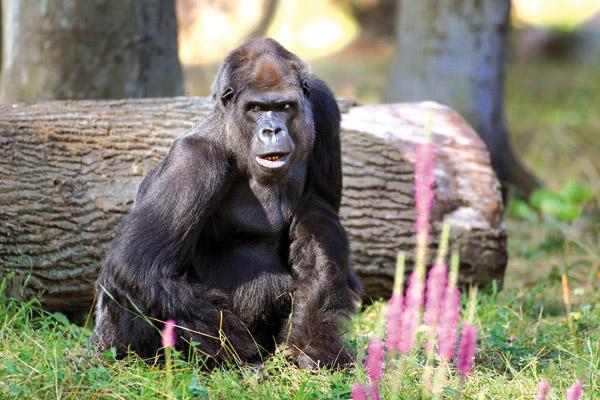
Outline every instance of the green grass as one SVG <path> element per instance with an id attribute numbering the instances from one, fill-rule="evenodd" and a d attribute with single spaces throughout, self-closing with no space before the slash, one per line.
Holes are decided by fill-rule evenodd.
<path id="1" fill-rule="evenodd" d="M 563 392 L 577 377 L 586 380 L 584 400 L 600 397 L 600 303 L 596 300 L 576 305 L 573 310 L 575 335 L 571 333 L 565 323 L 564 313 L 555 294 L 559 288 L 557 280 L 551 277 L 527 290 L 510 289 L 499 292 L 491 291 L 480 296 L 476 322 L 480 332 L 479 348 L 474 371 L 464 390 L 465 398 L 514 399 L 531 398 L 541 377 L 549 378 L 556 392 Z M 166 397 L 166 373 L 164 368 L 143 362 L 134 356 L 116 362 L 111 352 L 96 357 L 88 347 L 89 329 L 72 324 L 62 315 L 45 312 L 33 301 L 27 303 L 1 298 L 0 310 L 0 398 L 149 398 Z M 220 369 L 211 373 L 201 372 L 199 364 L 176 360 L 173 369 L 174 389 L 178 398 L 245 399 L 316 399 L 349 398 L 351 384 L 357 380 L 364 381 L 364 372 L 361 367 L 342 372 L 324 370 L 313 372 L 299 370 L 281 355 L 276 355 L 267 361 L 261 371 L 249 367 Z M 375 303 L 352 321 L 347 336 L 349 345 L 362 354 L 381 310 L 381 303 Z M 401 379 L 401 393 L 404 399 L 416 398 L 419 392 L 423 358 L 412 356 Z M 447 393 L 457 388 L 458 380 L 453 378 Z"/>
<path id="2" fill-rule="evenodd" d="M 600 141 L 597 136 L 600 131 L 600 82 L 597 78 L 597 66 L 571 62 L 556 63 L 540 60 L 510 66 L 507 82 L 507 116 L 515 147 L 528 165 L 554 190 L 559 190 L 570 179 L 580 180 L 592 188 L 596 198 L 587 207 L 586 215 L 569 224 L 537 218 L 532 221 L 507 218 L 510 258 L 503 292 L 489 291 L 480 295 L 476 321 L 480 337 L 474 371 L 465 388 L 466 399 L 532 399 L 540 378 L 550 379 L 555 398 L 563 398 L 564 391 L 579 377 L 585 380 L 584 399 L 600 399 L 600 298 L 598 269 L 600 264 L 600 223 L 598 202 L 600 191 Z M 100 357 L 93 355 L 88 347 L 89 329 L 72 324 L 62 315 L 44 312 L 35 301 L 19 302 L 0 296 L 0 398 L 62 398 L 66 399 L 111 398 L 166 398 L 166 378 L 164 368 L 132 358 L 115 362 L 110 352 Z M 279 354 L 267 361 L 262 370 L 230 367 L 209 373 L 202 372 L 196 364 L 176 360 L 174 366 L 174 388 L 178 398 L 243 399 L 349 399 L 351 383 L 366 380 L 361 366 L 344 372 L 299 370 Z M 362 59 L 328 65 L 325 59 L 314 67 L 340 92 L 355 95 L 363 101 L 380 101 L 389 54 L 363 67 Z M 347 336 L 347 343 L 362 356 L 381 310 L 381 302 L 366 309 L 351 322 Z M 411 357 L 400 380 L 403 399 L 415 399 L 419 394 L 423 358 Z M 566 323 L 560 280 L 562 271 L 567 271 L 571 290 L 573 332 Z M 447 392 L 450 398 L 458 383 L 453 377 Z M 366 75 L 367 82 L 356 78 Z"/>

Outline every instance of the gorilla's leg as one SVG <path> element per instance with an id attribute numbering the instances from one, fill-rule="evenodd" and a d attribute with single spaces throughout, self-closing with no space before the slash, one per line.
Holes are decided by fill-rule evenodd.
<path id="1" fill-rule="evenodd" d="M 242 322 L 230 311 L 227 296 L 215 290 L 203 290 L 202 293 L 195 287 L 193 302 L 194 304 L 189 312 L 165 318 L 163 312 L 156 313 L 159 309 L 145 311 L 147 306 L 134 304 L 130 297 L 125 301 L 118 295 L 119 291 L 114 290 L 100 293 L 96 316 L 96 327 L 92 340 L 100 352 L 115 346 L 119 357 L 125 356 L 129 349 L 144 358 L 150 358 L 157 355 L 156 349 L 161 347 L 161 338 L 160 333 L 165 319 L 175 319 L 176 349 L 187 355 L 196 350 L 199 357 L 206 356 L 206 366 L 211 367 L 222 362 L 240 363 L 248 360 L 255 361 L 259 355 L 258 347 Z M 179 295 L 187 291 L 180 287 Z M 182 282 L 176 282 L 181 285 L 192 286 Z M 161 300 L 162 305 L 170 300 Z M 180 296 L 174 295 L 175 300 Z M 193 343 L 193 349 L 189 346 Z"/>
<path id="2" fill-rule="evenodd" d="M 348 260 L 349 246 L 346 234 L 335 211 L 328 203 L 314 196 L 301 207 L 292 224 L 291 231 L 290 261 L 294 277 L 294 311 L 288 328 L 283 334 L 288 336 L 288 345 L 297 356 L 297 360 L 300 366 L 306 368 L 313 368 L 319 365 L 337 365 L 351 362 L 352 358 L 341 342 L 342 321 L 355 309 L 355 296 L 349 287 L 349 265 Z"/>

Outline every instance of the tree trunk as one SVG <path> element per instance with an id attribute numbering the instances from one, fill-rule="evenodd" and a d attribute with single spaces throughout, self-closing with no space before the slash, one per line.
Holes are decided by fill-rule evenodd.
<path id="1" fill-rule="evenodd" d="M 3 30 L 3 26 L 4 26 L 2 9 L 3 7 L 2 1 L 0 0 L 0 93 L 1 95 L 2 87 L 2 79 L 1 72 L 2 68 L 3 52 L 3 36 L 4 38 Z"/>
<path id="2" fill-rule="evenodd" d="M 274 18 L 280 3 L 280 1 L 276 0 L 266 0 L 263 6 L 263 11 L 262 15 L 260 19 L 253 30 L 246 35 L 248 39 L 257 37 L 261 37 L 265 36 Z"/>
<path id="3" fill-rule="evenodd" d="M 507 44 L 510 22 L 510 0 L 456 0 L 450 1 L 430 0 L 410 1 L 399 1 L 397 14 L 396 55 L 393 66 L 388 99 L 394 101 L 414 101 L 433 100 L 451 106 L 464 116 L 474 127 L 490 150 L 493 165 L 500 180 L 504 183 L 513 184 L 528 195 L 538 184 L 537 180 L 523 167 L 511 148 L 505 122 L 503 106 L 503 91 Z"/>
<path id="4" fill-rule="evenodd" d="M 395 19 L 396 10 L 398 5 L 398 0 L 377 0 L 375 1 L 356 1 L 352 3 L 353 14 L 360 26 L 360 37 L 369 40 L 382 40 L 391 41 L 394 39 Z"/>
<path id="5" fill-rule="evenodd" d="M 0 1 L 0 92 L 1 94 L 2 87 L 1 70 L 3 55 L 3 27 L 2 8 L 3 8 L 2 1 Z"/>
<path id="6" fill-rule="evenodd" d="M 177 53 L 177 23 L 175 13 L 174 0 L 121 0 L 116 2 L 103 0 L 69 1 L 37 1 L 3 0 L 5 57 L 2 67 L 2 89 L 0 93 L 0 101 L 9 102 L 60 99 L 88 99 L 158 97 L 183 94 L 182 72 Z"/>
<path id="7" fill-rule="evenodd" d="M 120 219 L 130 209 L 140 180 L 166 153 L 173 139 L 192 126 L 193 121 L 211 110 L 212 103 L 205 97 L 137 100 L 52 102 L 33 104 L 0 105 L 0 276 L 15 272 L 8 294 L 26 296 L 43 292 L 42 299 L 51 310 L 75 311 L 89 306 L 93 295 L 92 287 L 100 265 Z M 507 258 L 501 198 L 485 146 L 464 120 L 451 110 L 433 103 L 359 106 L 354 108 L 342 102 L 344 110 L 342 122 L 342 150 L 344 186 L 341 214 L 351 240 L 353 266 L 363 281 L 367 297 L 386 296 L 391 292 L 396 254 L 401 250 L 408 252 L 411 267 L 415 216 L 412 186 L 415 143 L 422 140 L 425 122 L 430 121 L 433 141 L 436 145 L 436 203 L 433 210 L 435 235 L 430 248 L 435 249 L 442 219 L 446 218 L 453 226 L 451 242 L 461 252 L 461 281 L 485 284 L 494 279 L 502 280 Z"/>

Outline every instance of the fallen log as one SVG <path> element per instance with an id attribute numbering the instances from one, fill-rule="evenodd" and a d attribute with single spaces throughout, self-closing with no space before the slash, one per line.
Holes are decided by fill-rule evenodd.
<path id="1" fill-rule="evenodd" d="M 100 265 L 120 219 L 130 209 L 139 183 L 148 170 L 164 156 L 172 141 L 212 107 L 207 98 L 183 97 L 179 98 L 105 101 L 68 101 L 28 104 L 0 105 L 0 278 L 12 275 L 7 290 L 9 296 L 39 296 L 49 309 L 73 312 L 88 308 L 93 298 L 93 285 Z M 433 210 L 431 251 L 437 246 L 437 236 L 444 218 L 452 224 L 451 244 L 461 252 L 460 277 L 462 283 L 486 284 L 495 279 L 501 283 L 507 260 L 506 237 L 502 221 L 502 203 L 498 183 L 491 168 L 488 153 L 477 135 L 460 116 L 448 108 L 432 103 L 353 106 L 347 102 L 339 102 L 343 110 L 342 137 L 344 188 L 341 215 L 351 240 L 353 266 L 363 282 L 367 297 L 389 296 L 392 285 L 397 251 L 407 251 L 409 270 L 411 266 L 415 217 L 412 182 L 415 144 L 423 139 L 425 124 L 429 124 L 436 150 L 436 203 Z"/>

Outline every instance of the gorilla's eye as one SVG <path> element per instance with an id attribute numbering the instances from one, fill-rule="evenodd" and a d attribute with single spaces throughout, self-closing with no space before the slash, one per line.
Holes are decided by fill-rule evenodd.
<path id="1" fill-rule="evenodd" d="M 248 107 L 248 109 L 249 111 L 254 112 L 258 112 L 262 111 L 262 107 L 258 104 L 253 104 Z"/>
<path id="2" fill-rule="evenodd" d="M 288 111 L 292 109 L 292 105 L 289 103 L 284 103 L 283 108 L 283 110 Z"/>

